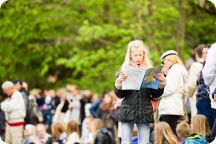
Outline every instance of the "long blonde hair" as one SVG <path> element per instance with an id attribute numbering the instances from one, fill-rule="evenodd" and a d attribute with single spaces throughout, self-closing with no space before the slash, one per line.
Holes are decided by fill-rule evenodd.
<path id="1" fill-rule="evenodd" d="M 163 144 L 165 141 L 169 143 L 170 144 L 178 144 L 178 140 L 174 134 L 173 134 L 172 130 L 168 124 L 169 123 L 163 122 L 158 122 L 160 123 L 156 123 L 155 126 L 155 144 Z"/>
<path id="2" fill-rule="evenodd" d="M 129 42 L 127 51 L 125 57 L 125 59 L 122 65 L 122 67 L 129 65 L 130 65 L 131 59 L 131 49 L 134 48 L 136 49 L 141 48 L 143 49 L 144 57 L 143 56 L 144 65 L 147 66 L 151 66 L 151 62 L 148 56 L 148 52 L 147 48 L 144 44 L 143 41 L 139 40 L 134 40 L 130 42 Z"/>
<path id="3" fill-rule="evenodd" d="M 193 133 L 199 133 L 203 136 L 205 137 L 210 135 L 211 133 L 211 129 L 210 131 L 208 120 L 206 116 L 199 114 L 192 117 L 192 124 L 191 122 L 192 126 L 192 129 Z"/>

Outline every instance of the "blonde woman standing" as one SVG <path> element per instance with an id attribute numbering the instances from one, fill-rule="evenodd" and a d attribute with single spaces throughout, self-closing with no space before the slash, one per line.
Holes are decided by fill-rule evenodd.
<path id="1" fill-rule="evenodd" d="M 169 50 L 162 54 L 161 58 L 163 66 L 164 72 L 166 75 L 166 86 L 165 86 L 163 95 L 159 98 L 161 98 L 158 110 L 159 110 L 160 120 L 168 123 L 175 134 L 177 135 L 175 130 L 177 124 L 179 120 L 183 119 L 184 113 L 184 103 L 183 98 L 184 92 L 185 82 L 188 76 L 188 73 L 181 60 L 178 56 L 177 52 L 173 50 Z"/>

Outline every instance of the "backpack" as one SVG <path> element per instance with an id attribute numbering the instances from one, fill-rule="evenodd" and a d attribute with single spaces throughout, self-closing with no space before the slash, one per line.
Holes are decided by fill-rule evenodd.
<path id="1" fill-rule="evenodd" d="M 202 135 L 198 134 L 192 134 L 191 136 L 187 137 L 185 141 L 184 140 L 182 144 L 207 144 L 207 141 L 206 140 Z"/>

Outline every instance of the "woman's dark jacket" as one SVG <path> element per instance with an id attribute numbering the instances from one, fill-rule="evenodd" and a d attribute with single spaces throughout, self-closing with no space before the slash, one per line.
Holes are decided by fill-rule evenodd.
<path id="1" fill-rule="evenodd" d="M 146 123 L 150 123 L 154 122 L 153 112 L 153 108 L 151 103 L 151 99 L 160 97 L 163 93 L 164 89 L 157 89 L 159 90 L 150 89 L 146 88 L 148 89 L 136 90 L 123 90 L 115 89 L 115 92 L 118 98 L 124 98 L 121 105 L 118 116 L 119 121 L 124 122 Z"/>

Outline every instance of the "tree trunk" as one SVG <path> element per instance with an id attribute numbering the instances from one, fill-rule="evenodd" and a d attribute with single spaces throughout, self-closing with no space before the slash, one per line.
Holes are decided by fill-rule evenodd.
<path id="1" fill-rule="evenodd" d="M 178 0 L 179 4 L 179 12 L 180 14 L 178 23 L 177 36 L 177 52 L 178 52 L 180 56 L 182 56 L 184 44 L 185 30 L 185 15 L 184 4 L 184 0 Z"/>

